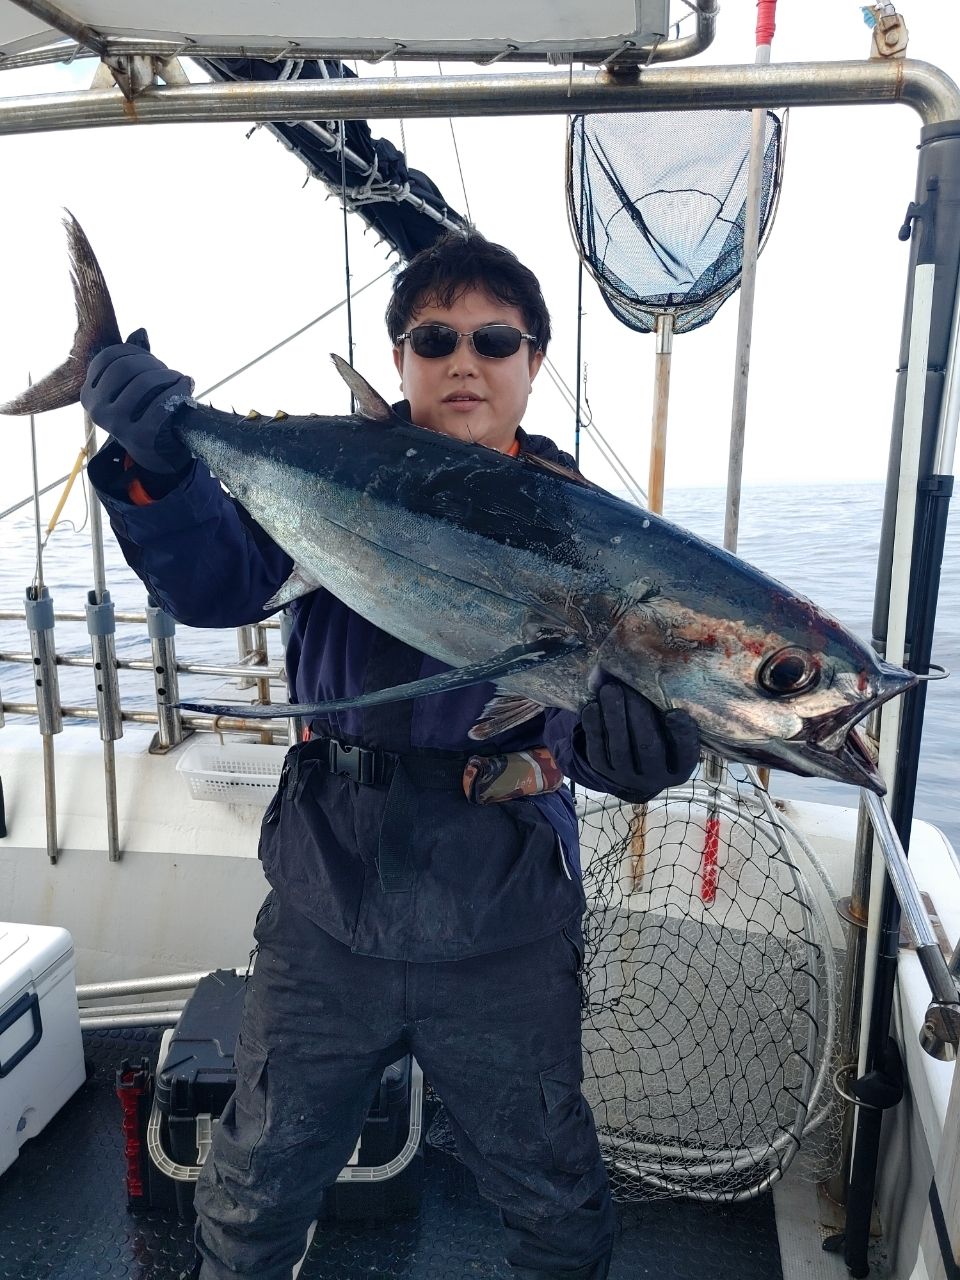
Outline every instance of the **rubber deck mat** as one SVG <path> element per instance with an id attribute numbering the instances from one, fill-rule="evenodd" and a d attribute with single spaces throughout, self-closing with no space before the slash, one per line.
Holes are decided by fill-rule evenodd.
<path id="1" fill-rule="evenodd" d="M 127 1211 L 119 1105 L 114 1094 L 114 1074 L 122 1058 L 157 1057 L 160 1031 L 84 1033 L 91 1077 L 41 1134 L 23 1146 L 19 1157 L 0 1179 L 0 1279 L 5 1280 L 181 1280 L 193 1262 L 192 1227 L 159 1210 L 131 1213 Z M 300 1276 L 302 1280 L 506 1280 L 514 1274 L 501 1259 L 497 1210 L 479 1196 L 471 1175 L 454 1158 L 427 1147 L 423 1200 L 418 1217 L 321 1228 Z M 610 1280 L 780 1280 L 782 1275 L 772 1199 L 769 1195 L 737 1207 L 665 1200 L 622 1209 Z"/>

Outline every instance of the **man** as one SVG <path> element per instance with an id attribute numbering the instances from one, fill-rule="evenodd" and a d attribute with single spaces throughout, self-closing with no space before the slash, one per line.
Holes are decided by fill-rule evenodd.
<path id="1" fill-rule="evenodd" d="M 196 1195 L 202 1280 L 242 1276 L 276 1280 L 297 1274 L 322 1194 L 349 1159 L 385 1066 L 412 1051 L 447 1108 L 461 1156 L 501 1212 L 508 1262 L 527 1280 L 600 1280 L 609 1270 L 615 1218 L 591 1114 L 581 1094 L 579 975 L 583 954 L 576 816 L 560 775 L 639 803 L 689 776 L 699 756 L 696 726 L 683 711 L 662 715 L 634 691 L 603 677 L 581 716 L 555 709 L 495 736 L 478 766 L 468 732 L 494 693 L 490 685 L 317 719 L 307 741 L 289 752 L 279 791 L 264 817 L 260 853 L 271 889 L 254 928 L 260 951 L 248 988 L 237 1055 L 238 1086 L 222 1117 Z M 253 622 L 293 567 L 289 558 L 190 456 L 170 429 L 193 384 L 130 342 L 107 350 L 93 361 L 81 399 L 112 438 L 89 467 L 128 561 L 172 615 L 191 625 L 224 626 Z M 487 448 L 573 465 L 547 438 L 526 435 L 519 426 L 551 332 L 538 281 L 511 253 L 473 233 L 446 237 L 412 261 L 397 279 L 386 317 L 408 413 L 414 424 Z M 304 704 L 425 678 L 442 665 L 374 627 L 322 589 L 296 600 L 286 658 L 292 697 Z M 356 762 L 351 778 L 340 770 L 347 757 Z"/>

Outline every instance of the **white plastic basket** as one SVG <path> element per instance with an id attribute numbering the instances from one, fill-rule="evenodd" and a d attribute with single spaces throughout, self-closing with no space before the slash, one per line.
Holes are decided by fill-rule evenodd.
<path id="1" fill-rule="evenodd" d="M 287 748 L 281 745 L 238 743 L 198 742 L 191 745 L 178 760 L 177 771 L 186 781 L 194 799 L 234 803 L 267 804 L 277 786 Z"/>

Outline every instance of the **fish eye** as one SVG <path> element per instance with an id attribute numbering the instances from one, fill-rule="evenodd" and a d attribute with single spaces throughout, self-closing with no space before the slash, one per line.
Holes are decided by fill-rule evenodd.
<path id="1" fill-rule="evenodd" d="M 756 674 L 757 683 L 762 691 L 777 696 L 795 695 L 813 689 L 819 681 L 821 672 L 820 663 L 812 654 L 802 648 L 788 647 L 777 651 L 764 660 Z"/>

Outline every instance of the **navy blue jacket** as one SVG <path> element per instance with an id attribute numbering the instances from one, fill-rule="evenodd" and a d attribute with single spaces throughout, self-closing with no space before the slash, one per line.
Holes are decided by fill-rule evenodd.
<path id="1" fill-rule="evenodd" d="M 374 865 L 386 791 L 315 770 L 293 805 L 272 806 L 260 846 L 266 874 L 274 886 L 293 895 L 300 909 L 333 935 L 362 953 L 425 960 L 453 958 L 517 945 L 555 931 L 582 910 L 576 816 L 568 790 L 492 806 L 469 805 L 461 791 L 424 793 L 420 820 L 408 834 L 415 887 L 408 893 L 383 894 Z M 160 604 L 180 623 L 202 627 L 234 627 L 265 618 L 264 604 L 290 575 L 292 560 L 200 464 L 194 463 L 183 477 L 165 484 L 156 477 L 143 477 L 151 493 L 164 493 L 148 506 L 135 505 L 127 496 L 131 478 L 121 446 L 111 439 L 89 465 L 90 477 L 104 503 L 125 558 Z M 446 669 L 444 664 L 395 640 L 321 588 L 293 602 L 286 665 L 292 700 L 306 703 L 343 697 L 412 680 Z M 496 690 L 485 684 L 383 707 L 344 711 L 313 727 L 345 741 L 400 752 L 471 754 L 476 748 L 466 734 Z M 494 739 L 488 748 L 508 751 L 540 744 L 548 745 L 566 775 L 589 788 L 607 789 L 574 748 L 575 713 L 549 708 L 544 714 Z M 574 465 L 548 438 L 520 433 L 523 447 L 541 457 Z"/>

